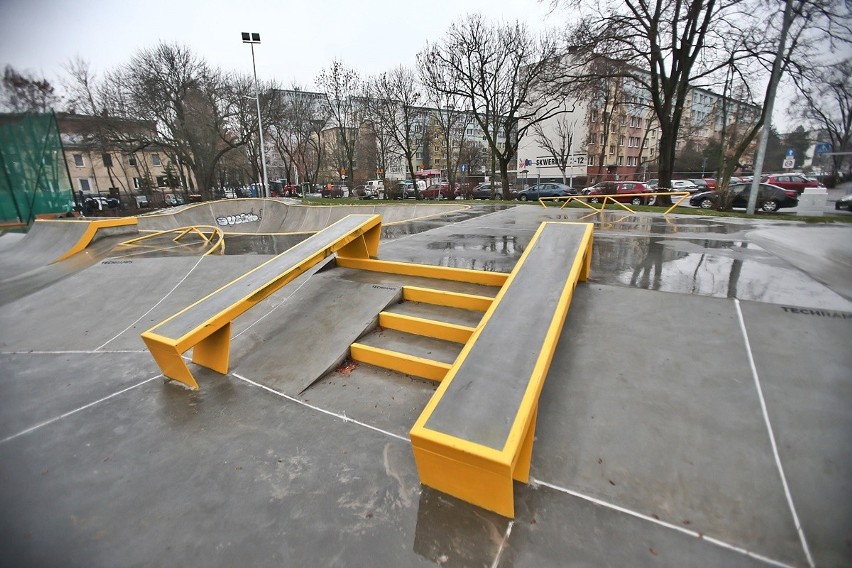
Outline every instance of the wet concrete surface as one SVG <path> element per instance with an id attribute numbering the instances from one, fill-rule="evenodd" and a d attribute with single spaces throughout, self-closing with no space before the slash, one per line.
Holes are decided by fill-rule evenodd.
<path id="1" fill-rule="evenodd" d="M 37 291 L 15 289 L 16 297 L 0 304 L 0 480 L 0 561 L 3 565 L 74 566 L 198 565 L 311 566 L 809 566 L 794 520 L 795 509 L 809 551 L 818 567 L 852 564 L 848 536 L 852 530 L 852 455 L 848 441 L 852 403 L 852 306 L 844 283 L 852 280 L 842 242 L 849 242 L 850 228 L 809 226 L 801 223 L 608 213 L 590 218 L 596 225 L 591 281 L 579 285 L 541 397 L 530 485 L 515 484 L 516 518 L 511 521 L 420 486 L 407 433 L 435 390 L 435 383 L 363 364 L 343 364 L 299 394 L 286 394 L 273 383 L 276 365 L 295 375 L 323 345 L 335 317 L 306 332 L 294 355 L 284 356 L 288 303 L 311 301 L 298 292 L 315 277 L 305 274 L 235 321 L 230 375 L 192 366 L 202 388 L 196 393 L 162 380 L 138 333 L 257 264 L 275 252 L 199 258 L 117 258 L 97 262 Z M 528 207 L 483 207 L 458 219 L 420 221 L 386 228 L 380 258 L 509 272 L 542 220 L 586 220 L 584 212 Z M 362 296 L 352 285 L 397 286 L 425 281 L 329 267 L 320 276 L 343 281 L 353 304 Z M 390 308 L 428 315 L 430 307 L 405 305 Z M 507 329 L 505 341 L 519 340 L 524 330 Z M 443 317 L 475 320 L 479 315 L 447 313 Z M 471 285 L 445 284 L 473 292 Z"/>

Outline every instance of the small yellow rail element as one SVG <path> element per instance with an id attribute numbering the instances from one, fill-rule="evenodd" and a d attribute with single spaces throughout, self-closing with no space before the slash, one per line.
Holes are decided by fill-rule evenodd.
<path id="1" fill-rule="evenodd" d="M 377 215 L 349 215 L 206 296 L 141 334 L 143 340 L 166 377 L 183 383 L 194 390 L 198 385 L 181 355 L 189 349 L 193 349 L 192 362 L 224 374 L 228 371 L 232 321 L 237 317 L 331 254 L 356 258 L 366 258 L 376 255 L 381 234 L 381 218 Z"/>
<path id="2" fill-rule="evenodd" d="M 451 367 L 449 364 L 402 353 L 353 342 L 351 346 L 351 358 L 357 361 L 396 371 L 406 374 L 423 378 L 438 382 L 442 381 Z"/>
<path id="3" fill-rule="evenodd" d="M 463 309 L 471 311 L 483 312 L 487 311 L 495 299 L 485 296 L 475 295 L 411 286 L 403 286 L 403 296 L 404 300 L 429 304 Z"/>
<path id="4" fill-rule="evenodd" d="M 691 195 L 689 192 L 657 192 L 649 193 L 623 194 L 613 194 L 577 195 L 558 197 L 543 197 L 539 198 L 539 202 L 543 207 L 547 207 L 545 201 L 564 201 L 560 209 L 565 208 L 570 202 L 576 202 L 597 212 L 601 212 L 605 209 L 608 202 L 612 202 L 630 213 L 636 212 L 617 200 L 623 198 L 628 195 L 634 195 L 642 197 L 672 196 L 680 196 L 680 198 L 670 207 L 661 214 L 667 215 Z M 588 202 L 596 199 L 601 201 L 601 208 L 596 208 Z"/>
<path id="5" fill-rule="evenodd" d="M 462 282 L 498 287 L 503 285 L 508 277 L 507 273 L 493 272 L 428 265 L 370 259 L 337 258 L 337 266 L 377 272 Z"/>
<path id="6" fill-rule="evenodd" d="M 421 336 L 439 339 L 456 343 L 465 344 L 470 338 L 475 328 L 444 322 L 389 312 L 380 312 L 379 317 L 379 325 L 384 328 Z"/>
<path id="7" fill-rule="evenodd" d="M 539 398 L 577 283 L 588 279 L 592 250 L 592 225 L 585 223 L 547 223 L 541 225 L 487 312 L 411 430 L 410 436 L 421 483 L 507 517 L 514 517 L 513 480 L 528 482 Z M 532 283 L 561 290 L 556 298 L 530 293 Z M 525 342 L 512 336 L 523 330 Z"/>
<path id="8" fill-rule="evenodd" d="M 174 242 L 179 242 L 185 237 L 190 234 L 201 238 L 208 245 L 212 244 L 203 256 L 207 256 L 216 252 L 223 254 L 225 248 L 224 233 L 217 227 L 205 225 L 184 227 L 156 232 L 122 242 L 118 246 L 133 246 L 147 240 L 159 238 L 176 232 L 176 236 L 171 240 Z"/>
<path id="9" fill-rule="evenodd" d="M 136 225 L 138 224 L 136 217 L 125 217 L 123 218 L 108 218 L 93 220 L 67 220 L 55 221 L 65 223 L 87 223 L 88 225 L 85 232 L 71 248 L 59 257 L 51 262 L 54 263 L 61 261 L 85 249 L 91 242 L 99 230 L 109 228 Z"/>

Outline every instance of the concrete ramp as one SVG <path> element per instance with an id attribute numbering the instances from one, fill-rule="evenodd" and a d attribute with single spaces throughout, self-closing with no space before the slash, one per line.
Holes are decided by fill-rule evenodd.
<path id="1" fill-rule="evenodd" d="M 111 218 L 92 220 L 37 220 L 30 229 L 24 238 L 12 246 L 4 247 L 0 252 L 0 264 L 4 279 L 43 266 L 65 259 L 82 250 L 100 238 L 111 235 L 136 232 L 136 218 Z"/>
<path id="2" fill-rule="evenodd" d="M 178 210 L 142 216 L 138 220 L 140 230 L 165 230 L 194 225 L 210 225 L 218 227 L 227 233 L 272 234 L 298 232 L 317 232 L 351 214 L 377 214 L 382 216 L 383 224 L 399 222 L 457 211 L 470 207 L 459 203 L 437 204 L 378 202 L 361 205 L 320 205 L 316 206 L 294 205 L 271 199 L 250 198 L 213 201 L 196 204 Z"/>

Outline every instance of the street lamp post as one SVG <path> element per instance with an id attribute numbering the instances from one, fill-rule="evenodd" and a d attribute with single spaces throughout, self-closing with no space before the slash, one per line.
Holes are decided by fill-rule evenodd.
<path id="1" fill-rule="evenodd" d="M 270 197 L 269 191 L 263 132 L 260 103 L 259 99 L 260 95 L 256 71 L 254 48 L 254 44 L 260 44 L 260 33 L 254 33 L 242 32 L 241 34 L 243 43 L 248 43 L 251 47 L 252 58 L 255 86 L 255 98 L 257 106 L 259 135 L 259 141 L 262 165 L 263 185 L 263 197 Z"/>

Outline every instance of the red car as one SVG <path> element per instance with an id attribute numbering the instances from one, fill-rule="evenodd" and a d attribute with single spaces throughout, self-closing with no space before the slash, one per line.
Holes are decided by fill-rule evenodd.
<path id="1" fill-rule="evenodd" d="M 772 175 L 761 177 L 761 183 L 766 183 L 780 187 L 785 189 L 794 190 L 799 194 L 803 192 L 805 188 L 812 187 L 819 187 L 822 185 L 817 181 L 808 179 L 802 175 L 794 174 L 781 174 L 777 175 Z"/>
<path id="2" fill-rule="evenodd" d="M 418 192 L 417 198 L 421 200 L 426 199 L 434 200 L 437 199 L 454 199 L 454 195 L 451 196 L 452 193 L 447 183 L 442 183 L 440 184 L 435 184 L 431 185 L 425 189 Z"/>
<path id="3" fill-rule="evenodd" d="M 613 199 L 622 203 L 630 203 L 634 205 L 648 205 L 652 198 L 635 194 L 649 193 L 653 191 L 645 183 L 633 181 L 624 181 L 620 182 L 603 182 L 592 187 L 588 194 L 592 197 L 588 200 L 594 203 L 600 203 L 603 199 L 595 196 L 609 195 Z"/>

